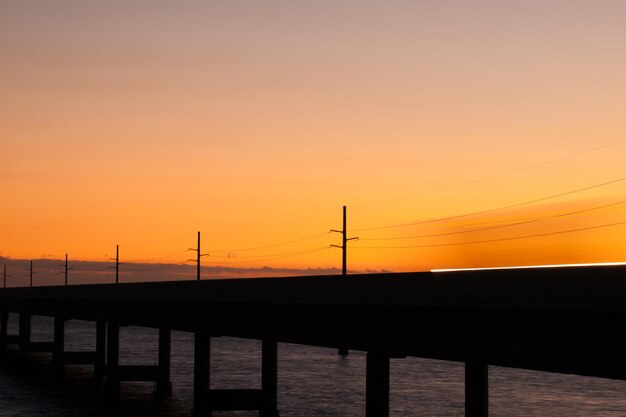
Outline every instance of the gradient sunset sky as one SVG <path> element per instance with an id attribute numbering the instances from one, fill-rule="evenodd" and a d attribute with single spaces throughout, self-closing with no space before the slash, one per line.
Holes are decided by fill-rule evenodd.
<path id="1" fill-rule="evenodd" d="M 118 243 L 123 261 L 180 263 L 193 256 L 197 230 L 201 232 L 205 265 L 301 268 L 340 267 L 340 236 L 327 231 L 341 228 L 341 206 L 348 205 L 348 233 L 361 239 L 350 243 L 349 268 L 360 271 L 385 269 L 399 271 L 447 267 L 626 261 L 626 2 L 622 1 L 205 1 L 0 1 L 0 256 L 14 259 L 63 258 L 67 252 L 75 260 L 104 261 L 113 256 Z"/>

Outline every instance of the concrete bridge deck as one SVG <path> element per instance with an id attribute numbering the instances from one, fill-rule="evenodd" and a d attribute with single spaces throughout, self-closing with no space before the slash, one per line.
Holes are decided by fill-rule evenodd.
<path id="1" fill-rule="evenodd" d="M 108 327 L 106 373 L 110 392 L 119 391 L 119 381 L 125 378 L 160 378 L 164 387 L 169 376 L 169 330 L 189 331 L 196 333 L 195 415 L 205 415 L 221 401 L 236 409 L 237 403 L 261 410 L 261 415 L 278 415 L 275 396 L 276 384 L 276 341 L 367 351 L 367 417 L 388 415 L 389 358 L 411 356 L 466 362 L 466 415 L 487 416 L 487 365 L 493 365 L 612 378 L 626 379 L 626 338 L 622 335 L 626 321 L 626 267 L 591 267 L 466 271 L 285 278 L 220 280 L 19 288 L 0 289 L 0 313 L 19 313 L 24 322 L 20 327 L 21 348 L 28 351 L 29 324 L 25 318 L 34 315 L 53 316 L 59 324 L 70 319 L 95 321 Z M 264 340 L 263 364 L 264 388 L 258 392 L 212 392 L 209 387 L 207 358 L 210 337 L 229 336 Z M 160 369 L 123 369 L 116 364 L 120 324 L 161 328 Z M 57 342 L 57 356 L 62 357 L 62 346 Z M 61 329 L 54 334 L 62 339 Z"/>

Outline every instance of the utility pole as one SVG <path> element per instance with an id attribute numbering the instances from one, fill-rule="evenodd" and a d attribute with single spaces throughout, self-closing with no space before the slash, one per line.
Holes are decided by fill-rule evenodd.
<path id="1" fill-rule="evenodd" d="M 115 268 L 116 274 L 116 284 L 119 284 L 119 245 L 116 245 L 116 264 Z"/>
<path id="2" fill-rule="evenodd" d="M 196 251 L 197 253 L 197 257 L 194 261 L 194 259 L 189 259 L 188 262 L 196 262 L 197 264 L 197 273 L 196 280 L 200 282 L 201 266 L 201 259 L 199 259 L 203 256 L 207 256 L 210 254 L 201 254 L 201 248 L 200 231 L 198 231 L 197 234 L 197 248 L 190 248 L 187 250 Z"/>
<path id="3" fill-rule="evenodd" d="M 347 229 L 346 225 L 347 223 L 346 206 L 343 206 L 343 230 L 337 230 L 331 229 L 331 232 L 342 233 L 342 246 L 336 245 L 332 245 L 330 246 L 342 249 L 342 276 L 346 277 L 347 273 L 347 242 L 353 240 L 358 240 L 358 237 L 347 238 Z"/>
<path id="4" fill-rule="evenodd" d="M 109 258 L 110 260 L 114 260 L 116 261 L 115 270 L 115 283 L 118 284 L 119 284 L 119 245 L 120 244 L 116 245 L 116 257 L 114 258 Z M 112 267 L 111 267 L 109 268 L 114 268 Z"/>
<path id="5" fill-rule="evenodd" d="M 197 279 L 199 282 L 200 278 L 200 274 L 201 266 L 200 260 L 201 254 L 200 231 L 198 231 L 197 234 L 197 262 L 196 260 L 197 266 Z"/>
<path id="6" fill-rule="evenodd" d="M 67 286 L 68 284 L 68 271 L 74 269 L 68 267 L 68 254 L 65 254 L 65 264 L 60 266 L 64 267 L 64 285 Z"/>
<path id="7" fill-rule="evenodd" d="M 342 276 L 345 278 L 347 275 L 347 245 L 348 241 L 354 240 L 358 240 L 358 237 L 348 238 L 347 235 L 347 223 L 346 206 L 343 206 L 343 227 L 341 231 L 337 230 L 331 229 L 331 232 L 342 233 L 342 246 L 335 245 L 331 245 L 331 247 L 336 247 L 342 249 Z M 349 351 L 346 347 L 341 347 L 338 349 L 338 353 L 343 356 L 348 355 Z"/>

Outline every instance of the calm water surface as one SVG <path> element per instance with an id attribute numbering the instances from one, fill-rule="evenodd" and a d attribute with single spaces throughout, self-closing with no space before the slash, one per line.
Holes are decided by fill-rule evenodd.
<path id="1" fill-rule="evenodd" d="M 155 386 L 151 383 L 122 383 L 122 401 L 116 410 L 107 409 L 100 401 L 100 386 L 91 379 L 91 367 L 68 367 L 68 377 L 60 383 L 50 376 L 49 356 L 41 353 L 25 368 L 14 354 L 0 360 L 0 416 L 30 417 L 51 416 L 79 417 L 96 416 L 189 416 L 192 407 L 193 383 L 193 334 L 172 332 L 172 367 L 173 397 L 163 401 L 156 400 L 152 394 Z M 347 417 L 364 415 L 365 372 L 365 353 L 352 351 L 347 357 L 338 356 L 336 350 L 279 343 L 279 406 L 282 417 L 332 416 Z M 492 367 L 489 371 L 490 381 L 490 416 L 614 417 L 626 415 L 626 382 Z M 409 358 L 391 360 L 391 416 L 464 416 L 464 366 L 458 363 Z M 212 388 L 260 388 L 260 341 L 228 338 L 215 338 L 212 342 Z M 151 329 L 128 327 L 121 329 L 120 364 L 156 364 L 158 331 Z M 66 350 L 93 350 L 95 343 L 95 324 L 71 320 L 66 325 Z M 48 341 L 52 340 L 52 319 L 33 317 L 33 341 Z M 215 417 L 241 417 L 256 416 L 257 412 L 213 412 Z M 10 334 L 17 334 L 16 316 L 11 315 Z"/>

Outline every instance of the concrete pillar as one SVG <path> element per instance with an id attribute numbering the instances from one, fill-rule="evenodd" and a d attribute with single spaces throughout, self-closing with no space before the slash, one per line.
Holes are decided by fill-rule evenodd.
<path id="1" fill-rule="evenodd" d="M 389 417 L 389 386 L 390 378 L 389 374 L 390 368 L 390 360 L 388 355 L 378 352 L 368 352 L 366 356 L 366 417 Z"/>
<path id="2" fill-rule="evenodd" d="M 0 348 L 4 349 L 4 348 L 6 344 L 8 333 L 8 321 L 9 313 L 4 311 L 0 313 Z"/>
<path id="3" fill-rule="evenodd" d="M 96 359 L 94 365 L 94 377 L 97 379 L 102 379 L 105 377 L 106 367 L 106 322 L 98 321 L 96 324 Z"/>
<path id="4" fill-rule="evenodd" d="M 172 395 L 172 385 L 170 379 L 171 336 L 171 330 L 162 328 L 159 331 L 158 372 L 157 373 L 156 390 L 156 395 L 160 397 L 164 397 Z"/>
<path id="5" fill-rule="evenodd" d="M 31 338 L 31 314 L 23 313 L 19 313 L 19 352 L 23 354 L 29 353 L 30 344 Z"/>
<path id="6" fill-rule="evenodd" d="M 107 354 L 105 392 L 105 400 L 109 402 L 115 402 L 119 399 L 120 389 L 119 366 L 119 347 L 120 325 L 117 323 L 108 322 L 107 325 Z"/>
<path id="7" fill-rule="evenodd" d="M 209 403 L 210 373 L 210 337 L 208 333 L 202 332 L 195 332 L 194 349 L 194 399 L 192 417 L 206 417 L 211 415 Z"/>
<path id="8" fill-rule="evenodd" d="M 64 360 L 63 362 L 64 346 L 65 319 L 58 316 L 54 318 L 54 338 L 53 357 L 52 357 L 54 366 L 56 371 L 59 376 L 64 376 Z"/>
<path id="9" fill-rule="evenodd" d="M 277 342 L 273 340 L 262 340 L 262 405 L 259 411 L 259 417 L 278 417 L 279 415 L 277 400 L 278 383 L 277 370 L 278 363 Z"/>
<path id="10" fill-rule="evenodd" d="M 488 367 L 486 364 L 477 362 L 466 362 L 465 367 L 465 403 L 466 417 L 488 417 Z"/>

